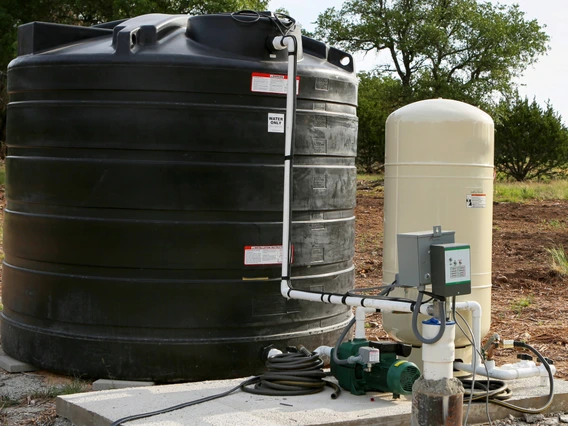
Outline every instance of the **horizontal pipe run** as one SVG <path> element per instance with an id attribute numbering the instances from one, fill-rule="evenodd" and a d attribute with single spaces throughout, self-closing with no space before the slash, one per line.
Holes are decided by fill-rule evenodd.
<path id="1" fill-rule="evenodd" d="M 396 301 L 357 296 L 346 296 L 334 295 L 327 293 L 314 293 L 298 290 L 290 289 L 286 280 L 282 280 L 281 287 L 281 292 L 282 296 L 288 299 L 294 299 L 325 303 L 351 306 L 358 307 L 373 308 L 382 312 L 411 312 L 415 304 L 410 302 Z M 425 315 L 431 315 L 431 304 L 422 304 L 419 312 Z"/>
<path id="2" fill-rule="evenodd" d="M 475 372 L 480 375 L 501 380 L 513 380 L 523 378 L 543 376 L 547 374 L 545 367 L 543 365 L 531 367 L 525 367 L 506 369 L 502 369 L 494 366 L 490 361 L 485 364 L 480 364 L 475 367 Z M 453 368 L 470 373 L 473 373 L 474 369 L 470 364 L 455 362 Z M 554 365 L 550 365 L 551 371 L 553 375 L 556 373 L 556 369 Z"/>

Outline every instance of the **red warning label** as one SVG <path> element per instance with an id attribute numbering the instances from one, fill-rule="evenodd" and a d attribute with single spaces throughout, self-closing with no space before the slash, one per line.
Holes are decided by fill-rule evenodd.
<path id="1" fill-rule="evenodd" d="M 254 92 L 281 94 L 287 94 L 288 80 L 287 75 L 260 73 L 256 73 L 252 73 L 251 86 L 251 91 Z M 299 83 L 300 79 L 299 75 L 296 79 L 296 94 L 299 94 Z"/>
<path id="2" fill-rule="evenodd" d="M 275 245 L 273 246 L 245 246 L 244 251 L 244 265 L 269 265 L 282 264 L 282 245 Z M 292 259 L 293 257 L 293 246 L 292 248 Z"/>

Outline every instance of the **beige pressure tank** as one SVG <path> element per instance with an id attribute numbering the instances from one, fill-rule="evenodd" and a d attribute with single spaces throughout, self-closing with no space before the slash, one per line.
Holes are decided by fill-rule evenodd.
<path id="1" fill-rule="evenodd" d="M 400 233 L 432 230 L 434 225 L 441 225 L 443 230 L 454 230 L 456 243 L 469 243 L 471 247 L 471 266 L 472 294 L 458 297 L 458 300 L 476 300 L 482 305 L 482 336 L 486 335 L 490 328 L 491 296 L 492 215 L 494 166 L 494 123 L 490 116 L 476 107 L 457 101 L 442 99 L 435 99 L 413 103 L 397 110 L 388 117 L 386 124 L 385 193 L 384 227 L 383 282 L 388 285 L 393 282 L 398 271 L 397 246 L 396 235 Z M 393 337 L 418 347 L 422 344 L 415 338 L 412 331 L 410 314 L 385 314 L 383 318 L 384 328 Z M 456 358 L 468 362 L 471 358 L 471 345 L 457 327 L 456 332 Z M 399 290 L 394 294 L 416 299 L 416 290 Z M 420 360 L 422 351 L 414 350 L 411 357 L 415 362 Z M 472 315 L 468 312 L 461 312 L 470 324 Z"/>

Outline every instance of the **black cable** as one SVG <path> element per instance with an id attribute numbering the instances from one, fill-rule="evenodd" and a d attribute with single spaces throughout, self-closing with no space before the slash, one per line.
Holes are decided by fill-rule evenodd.
<path id="1" fill-rule="evenodd" d="M 538 414 L 549 408 L 553 401 L 554 395 L 554 381 L 552 372 L 548 363 L 544 357 L 533 347 L 523 342 L 515 341 L 514 347 L 519 348 L 528 349 L 537 357 L 548 373 L 549 383 L 549 392 L 547 401 L 542 407 L 535 409 L 521 407 L 504 401 L 512 396 L 512 392 L 508 387 L 504 381 L 492 379 L 472 382 L 472 380 L 464 379 L 460 379 L 464 384 L 481 390 L 477 392 L 474 389 L 469 395 L 466 390 L 467 395 L 474 400 L 479 400 L 484 399 L 489 402 L 518 412 L 529 414 Z"/>
<path id="2" fill-rule="evenodd" d="M 247 24 L 251 24 L 255 23 L 259 21 L 261 16 L 259 12 L 252 10 L 241 10 L 236 12 L 232 12 L 230 15 L 232 19 L 240 23 Z M 251 20 L 238 18 L 239 15 L 252 15 L 253 19 Z"/>
<path id="3" fill-rule="evenodd" d="M 332 358 L 335 363 L 339 365 L 347 365 L 349 361 L 339 359 L 338 355 L 338 351 L 341 344 L 350 330 L 356 322 L 356 317 L 353 317 L 348 324 L 344 329 L 339 337 L 333 350 L 332 351 Z"/>
<path id="4" fill-rule="evenodd" d="M 230 15 L 233 20 L 243 24 L 252 24 L 258 22 L 262 18 L 268 18 L 278 29 L 281 35 L 284 36 L 288 35 L 290 31 L 294 28 L 296 22 L 295 19 L 283 13 L 277 12 L 260 12 L 252 10 L 241 10 L 236 12 L 232 12 Z M 242 16 L 249 16 L 253 19 L 243 19 L 239 17 Z M 285 19 L 289 22 L 284 22 Z"/>
<path id="5" fill-rule="evenodd" d="M 414 335 L 418 340 L 424 344 L 433 344 L 440 340 L 443 335 L 445 331 L 446 325 L 446 320 L 445 303 L 442 301 L 439 318 L 437 318 L 440 323 L 440 328 L 437 335 L 432 338 L 428 339 L 423 337 L 420 333 L 418 329 L 418 315 L 420 312 L 420 308 L 422 304 L 422 299 L 425 292 L 419 291 L 417 299 L 412 314 L 412 328 Z"/>
<path id="6" fill-rule="evenodd" d="M 290 31 L 294 28 L 296 22 L 295 19 L 283 13 L 276 12 L 268 14 L 269 19 L 276 25 L 280 32 L 282 36 L 288 35 Z M 287 20 L 290 22 L 286 23 L 282 22 L 282 18 Z"/>
<path id="7" fill-rule="evenodd" d="M 240 389 L 245 392 L 254 394 L 272 396 L 291 396 L 315 394 L 320 392 L 326 387 L 333 388 L 331 398 L 336 399 L 342 391 L 337 384 L 322 379 L 328 375 L 322 369 L 324 364 L 319 356 L 310 354 L 304 347 L 300 353 L 287 353 L 277 355 L 268 359 L 266 363 L 269 371 L 262 375 L 253 377 L 224 392 L 151 412 L 124 417 L 113 422 L 110 426 L 118 426 L 125 422 L 162 414 L 221 398 L 229 395 Z"/>
<path id="8" fill-rule="evenodd" d="M 229 395 L 242 388 L 242 387 L 254 382 L 259 377 L 253 377 L 230 389 L 224 392 L 192 401 L 180 404 L 170 407 L 146 413 L 133 415 L 122 418 L 117 420 L 113 422 L 110 426 L 117 426 L 122 424 L 122 423 L 138 419 L 145 418 L 157 415 L 166 413 L 177 410 L 224 397 Z"/>
<path id="9" fill-rule="evenodd" d="M 462 314 L 455 309 L 456 297 L 453 295 L 452 307 L 453 319 L 463 334 L 473 346 L 472 359 L 472 365 L 477 365 L 476 356 L 483 358 L 482 354 L 478 348 L 478 342 L 476 342 L 474 334 L 469 324 L 465 319 Z M 459 380 L 471 377 L 471 385 L 468 400 L 467 409 L 464 418 L 463 425 L 467 426 L 467 421 L 473 400 L 473 396 L 475 388 L 476 378 L 476 369 L 474 368 L 471 376 L 463 377 Z M 485 395 L 485 408 L 489 426 L 493 425 L 489 411 L 489 397 L 487 393 Z M 468 330 L 469 334 L 466 334 L 455 315 L 459 316 Z M 486 365 L 483 363 L 488 378 L 489 373 Z"/>
<path id="10" fill-rule="evenodd" d="M 473 380 L 459 377 L 460 380 L 464 386 L 464 397 L 470 397 L 474 401 L 485 399 L 489 396 L 489 403 L 492 399 L 499 400 L 505 400 L 511 398 L 512 392 L 505 381 L 492 379 L 482 380 Z M 481 391 L 475 391 L 479 389 Z"/>

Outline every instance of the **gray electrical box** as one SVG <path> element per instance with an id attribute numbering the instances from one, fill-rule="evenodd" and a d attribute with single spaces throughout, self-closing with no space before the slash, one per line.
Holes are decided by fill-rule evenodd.
<path id="1" fill-rule="evenodd" d="M 471 273 L 470 246 L 466 244 L 452 243 L 454 244 L 437 244 L 430 247 L 431 255 L 432 293 L 438 296 L 448 297 L 467 294 L 471 294 Z"/>
<path id="2" fill-rule="evenodd" d="M 435 226 L 433 231 L 427 231 L 397 234 L 398 262 L 399 267 L 398 284 L 402 286 L 411 287 L 416 287 L 432 283 L 431 278 L 430 246 L 436 244 L 443 244 L 454 243 L 455 239 L 455 231 L 442 231 L 440 226 Z"/>

